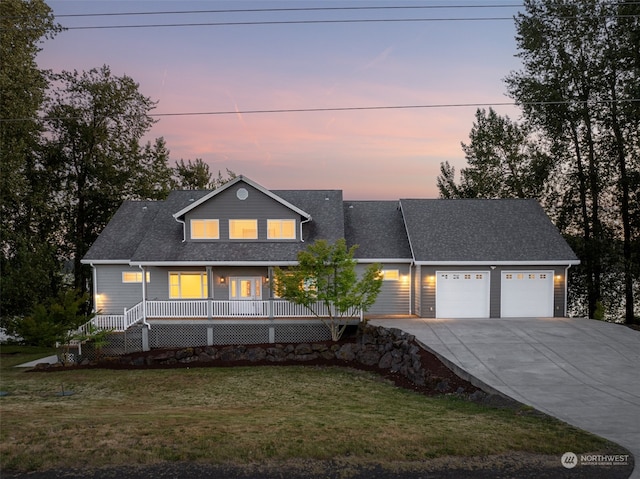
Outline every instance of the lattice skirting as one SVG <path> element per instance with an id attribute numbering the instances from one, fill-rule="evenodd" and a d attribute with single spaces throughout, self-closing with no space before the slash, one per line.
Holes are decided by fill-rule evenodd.
<path id="1" fill-rule="evenodd" d="M 175 323 L 153 323 L 147 333 L 148 349 L 195 347 L 211 345 L 255 344 L 276 343 L 296 343 L 331 340 L 331 336 L 328 327 L 320 322 L 288 323 L 270 323 L 209 323 L 203 324 Z M 77 356 L 76 360 L 88 359 L 93 361 L 98 356 L 112 356 L 143 351 L 145 346 L 143 330 L 146 326 L 137 325 L 124 332 L 110 334 L 107 345 L 97 353 L 89 343 L 82 346 L 81 354 L 75 352 Z"/>

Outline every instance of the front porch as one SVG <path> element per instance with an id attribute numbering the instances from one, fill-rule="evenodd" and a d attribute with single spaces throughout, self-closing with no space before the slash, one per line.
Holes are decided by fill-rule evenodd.
<path id="1" fill-rule="evenodd" d="M 331 313 L 323 303 L 317 303 L 313 309 L 315 313 L 305 306 L 278 299 L 260 300 L 220 300 L 207 299 L 203 300 L 151 300 L 143 301 L 131 308 L 125 309 L 122 315 L 97 315 L 81 329 L 87 333 L 91 327 L 99 329 L 108 329 L 117 332 L 122 332 L 139 323 L 145 323 L 150 327 L 158 320 L 240 320 L 253 319 L 257 320 L 294 319 L 306 319 L 329 318 Z M 345 320 L 363 319 L 362 312 L 355 309 L 344 315 Z"/>

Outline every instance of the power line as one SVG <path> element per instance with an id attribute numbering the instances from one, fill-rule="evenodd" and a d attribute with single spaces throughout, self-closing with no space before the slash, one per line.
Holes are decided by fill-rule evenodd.
<path id="1" fill-rule="evenodd" d="M 204 116 L 244 115 L 257 114 L 313 113 L 322 112 L 374 111 L 379 110 L 437 109 L 446 108 L 455 108 L 509 106 L 533 106 L 556 105 L 596 104 L 629 103 L 640 103 L 640 97 L 631 99 L 607 100 L 592 101 L 570 100 L 528 102 L 519 103 L 513 102 L 456 103 L 439 104 L 372 106 L 350 107 L 306 108 L 292 109 L 227 110 L 200 112 L 184 112 L 150 113 L 149 116 L 154 117 Z M 1 118 L 0 122 L 32 121 L 32 118 Z M 39 120 L 49 121 L 72 119 L 76 117 L 43 117 Z"/>
<path id="2" fill-rule="evenodd" d="M 65 14 L 55 15 L 56 18 L 87 17 L 118 16 L 172 15 L 181 14 L 229 13 L 260 13 L 283 12 L 333 11 L 354 11 L 377 10 L 421 10 L 428 9 L 432 10 L 439 9 L 472 9 L 495 8 L 510 8 L 523 7 L 522 2 L 517 4 L 473 5 L 417 5 L 411 6 L 407 5 L 403 6 L 366 6 L 344 7 L 308 7 L 286 8 L 266 8 L 244 9 L 191 10 L 173 11 L 130 12 L 117 12 L 74 14 Z"/>
<path id="3" fill-rule="evenodd" d="M 440 22 L 463 21 L 513 21 L 513 17 L 460 17 L 458 18 L 410 18 L 388 19 L 374 19 L 308 20 L 255 21 L 221 22 L 185 23 L 155 24 L 115 25 L 87 26 L 63 27 L 66 30 L 120 29 L 143 28 L 182 27 L 195 27 L 210 26 L 214 27 L 225 26 L 245 26 L 268 25 L 322 24 L 343 24 L 366 23 L 398 23 L 421 22 Z"/>

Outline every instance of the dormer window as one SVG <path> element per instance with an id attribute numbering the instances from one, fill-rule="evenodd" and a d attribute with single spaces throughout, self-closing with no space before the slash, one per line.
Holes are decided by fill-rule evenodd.
<path id="1" fill-rule="evenodd" d="M 229 219 L 229 239 L 258 239 L 258 225 L 257 219 Z"/>
<path id="2" fill-rule="evenodd" d="M 215 219 L 192 219 L 190 223 L 191 229 L 191 239 L 219 239 L 219 220 Z"/>
<path id="3" fill-rule="evenodd" d="M 294 219 L 271 219 L 267 221 L 267 234 L 268 239 L 296 239 L 296 223 Z"/>

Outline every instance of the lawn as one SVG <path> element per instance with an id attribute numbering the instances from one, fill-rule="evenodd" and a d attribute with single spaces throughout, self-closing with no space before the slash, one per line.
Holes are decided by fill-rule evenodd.
<path id="1" fill-rule="evenodd" d="M 523 410 L 493 409 L 451 396 L 432 398 L 395 387 L 372 373 L 335 367 L 281 366 L 147 370 L 84 369 L 55 372 L 28 372 L 11 366 L 33 359 L 37 354 L 7 354 L 3 347 L 0 362 L 0 390 L 10 393 L 0 399 L 0 449 L 3 471 L 30 471 L 54 468 L 158 463 L 164 461 L 200 461 L 218 464 L 281 463 L 294 460 L 347 460 L 361 464 L 411 463 L 447 456 L 477 457 L 521 452 L 559 456 L 566 451 L 581 452 L 611 450 L 612 444 L 554 420 Z M 68 396 L 56 395 L 63 390 L 75 393 Z"/>

